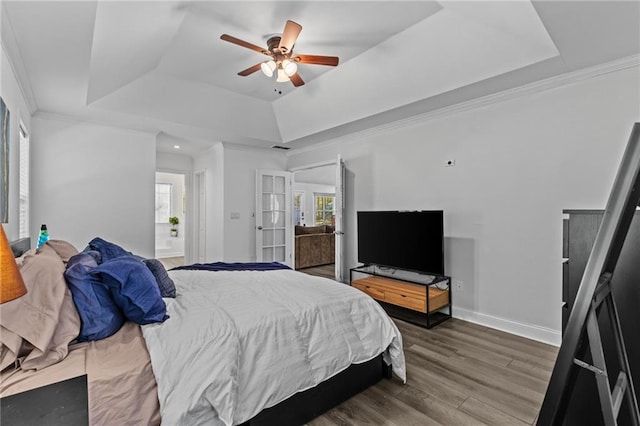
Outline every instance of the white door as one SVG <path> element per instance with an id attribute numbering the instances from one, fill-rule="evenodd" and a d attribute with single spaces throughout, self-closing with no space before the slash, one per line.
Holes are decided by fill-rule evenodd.
<path id="1" fill-rule="evenodd" d="M 284 171 L 257 170 L 256 175 L 256 258 L 258 262 L 281 262 L 293 268 L 291 252 L 292 244 L 292 196 L 291 191 L 292 173 Z"/>
<path id="2" fill-rule="evenodd" d="M 195 175 L 195 192 L 196 194 L 195 199 L 196 205 L 194 210 L 196 217 L 195 223 L 196 223 L 195 241 L 196 251 L 196 258 L 198 263 L 205 263 L 206 239 L 206 196 L 204 172 L 197 172 Z"/>
<path id="3" fill-rule="evenodd" d="M 343 217 L 345 194 L 344 178 L 345 174 L 344 162 L 342 160 L 340 155 L 338 155 L 336 166 L 336 187 L 334 208 L 335 220 L 335 281 L 344 282 L 343 260 L 344 246 L 344 225 Z"/>

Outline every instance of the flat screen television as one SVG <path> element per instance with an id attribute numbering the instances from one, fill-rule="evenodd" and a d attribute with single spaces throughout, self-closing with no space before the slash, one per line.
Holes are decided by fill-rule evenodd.
<path id="1" fill-rule="evenodd" d="M 442 210 L 433 210 L 429 211 L 357 211 L 357 220 L 358 262 L 365 264 L 372 264 L 380 266 L 414 271 L 429 274 L 444 275 L 444 214 Z"/>

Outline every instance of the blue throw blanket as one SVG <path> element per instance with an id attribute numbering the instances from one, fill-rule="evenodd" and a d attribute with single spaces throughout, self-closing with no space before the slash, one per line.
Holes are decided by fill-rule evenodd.
<path id="1" fill-rule="evenodd" d="M 171 269 L 172 271 L 177 270 L 196 270 L 219 271 L 261 271 L 285 269 L 292 269 L 286 265 L 276 262 L 256 262 L 242 263 L 240 262 L 234 263 L 216 262 L 214 263 L 207 263 L 203 264 L 199 263 L 188 265 L 175 267 Z"/>
<path id="2" fill-rule="evenodd" d="M 96 237 L 90 241 L 84 251 L 92 250 L 100 253 L 100 258 L 97 263 L 100 264 L 108 261 L 112 259 L 124 256 L 133 256 L 132 253 L 125 250 L 118 245 L 105 240 L 99 237 Z"/>

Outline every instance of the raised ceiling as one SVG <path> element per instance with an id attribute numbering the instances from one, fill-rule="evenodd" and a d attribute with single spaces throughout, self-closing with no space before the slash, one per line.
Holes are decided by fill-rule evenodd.
<path id="1" fill-rule="evenodd" d="M 35 112 L 49 113 L 158 133 L 159 149 L 171 149 L 175 137 L 192 154 L 217 141 L 258 146 L 284 145 L 294 148 L 436 109 L 567 72 L 635 55 L 640 51 L 640 3 L 636 1 L 573 1 L 488 1 L 295 1 L 228 1 L 139 1 L 2 2 L 2 39 Z M 298 71 L 307 84 L 296 89 L 291 83 L 278 83 L 259 72 L 243 78 L 236 73 L 263 60 L 265 56 L 218 39 L 223 32 L 265 47 L 267 37 L 281 32 L 288 18 L 304 26 L 294 50 L 298 53 L 340 56 L 338 68 L 301 64 Z"/>

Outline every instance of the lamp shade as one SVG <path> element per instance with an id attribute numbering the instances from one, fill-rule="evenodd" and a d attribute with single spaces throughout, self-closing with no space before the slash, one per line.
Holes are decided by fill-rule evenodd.
<path id="1" fill-rule="evenodd" d="M 293 61 L 286 59 L 282 61 L 282 67 L 284 71 L 284 72 L 289 78 L 297 72 L 297 64 Z"/>
<path id="2" fill-rule="evenodd" d="M 4 230 L 0 225 L 0 303 L 4 303 L 24 295 L 27 291 L 23 281 Z"/>
<path id="3" fill-rule="evenodd" d="M 277 73 L 277 77 L 276 82 L 286 82 L 290 81 L 289 77 L 287 76 L 282 68 L 278 68 Z"/>
<path id="4" fill-rule="evenodd" d="M 271 60 L 269 61 L 264 62 L 261 64 L 261 68 L 263 72 L 266 76 L 270 77 L 272 76 L 277 65 L 276 65 L 275 61 Z"/>

